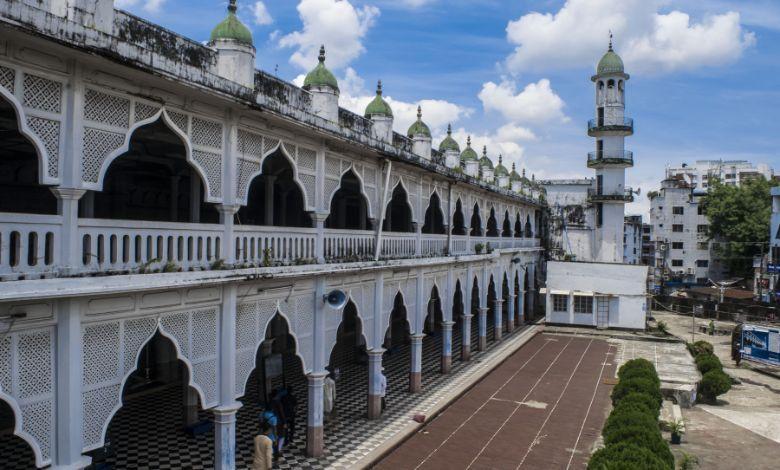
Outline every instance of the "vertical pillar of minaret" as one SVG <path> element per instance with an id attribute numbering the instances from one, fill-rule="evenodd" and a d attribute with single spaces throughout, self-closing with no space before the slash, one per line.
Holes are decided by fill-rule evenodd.
<path id="1" fill-rule="evenodd" d="M 596 177 L 589 194 L 589 201 L 594 207 L 595 244 L 594 261 L 622 263 L 623 258 L 623 244 L 625 204 L 634 200 L 630 189 L 625 184 L 625 170 L 633 166 L 632 153 L 625 150 L 625 137 L 633 135 L 633 121 L 625 117 L 625 91 L 626 83 L 630 77 L 625 73 L 622 60 L 613 50 L 611 36 L 609 48 L 598 64 L 597 73 L 591 77 L 595 87 L 596 97 L 595 118 L 590 121 L 588 127 L 588 135 L 595 138 L 595 149 L 588 154 L 588 167 L 595 170 Z"/>

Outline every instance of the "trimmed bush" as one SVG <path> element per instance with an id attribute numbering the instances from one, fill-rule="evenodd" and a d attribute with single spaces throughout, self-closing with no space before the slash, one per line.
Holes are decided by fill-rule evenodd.
<path id="1" fill-rule="evenodd" d="M 650 370 L 643 368 L 633 368 L 625 371 L 620 378 L 620 382 L 621 381 L 629 380 L 635 378 L 642 378 L 651 380 L 656 386 L 660 387 L 660 380 L 655 370 Z"/>
<path id="2" fill-rule="evenodd" d="M 693 343 L 687 343 L 687 347 L 690 353 L 695 357 L 703 353 L 714 354 L 714 349 L 712 344 L 706 341 L 701 340 Z"/>
<path id="3" fill-rule="evenodd" d="M 711 370 L 704 374 L 699 386 L 698 391 L 702 401 L 710 403 L 716 403 L 717 397 L 729 391 L 731 387 L 731 378 L 721 370 Z"/>
<path id="4" fill-rule="evenodd" d="M 668 469 L 674 469 L 674 457 L 667 442 L 663 439 L 656 423 L 654 428 L 648 428 L 641 425 L 631 425 L 618 428 L 611 432 L 610 436 L 604 436 L 604 441 L 607 446 L 620 443 L 624 443 L 631 444 L 648 449 L 660 460 L 666 464 Z"/>
<path id="5" fill-rule="evenodd" d="M 669 467 L 651 451 L 642 447 L 626 443 L 620 443 L 614 445 L 608 446 L 595 452 L 589 461 L 587 469 L 590 470 L 668 470 Z"/>
<path id="6" fill-rule="evenodd" d="M 717 370 L 722 371 L 722 364 L 718 357 L 712 354 L 703 353 L 696 356 L 695 361 L 697 368 L 702 374 L 706 374 L 708 372 L 712 370 Z"/>
<path id="7" fill-rule="evenodd" d="M 645 393 L 635 392 L 631 392 L 621 398 L 619 402 L 614 408 L 613 412 L 617 412 L 617 410 L 627 409 L 638 410 L 646 413 L 655 419 L 657 419 L 660 411 L 660 408 L 657 402 L 652 396 Z"/>
<path id="8" fill-rule="evenodd" d="M 619 430 L 627 427 L 636 426 L 649 429 L 658 429 L 658 420 L 651 415 L 636 408 L 631 408 L 623 407 L 622 403 L 618 407 L 614 409 L 607 419 L 602 431 L 605 440 L 608 439 Z"/>
<path id="9" fill-rule="evenodd" d="M 628 361 L 620 367 L 617 374 L 619 379 L 623 379 L 624 375 L 629 371 L 642 370 L 648 371 L 652 375 L 657 375 L 654 367 L 652 363 L 646 359 L 640 358 L 636 358 Z"/>
<path id="10" fill-rule="evenodd" d="M 659 386 L 652 380 L 648 378 L 638 377 L 634 377 L 624 380 L 620 380 L 618 384 L 613 388 L 611 395 L 613 406 L 617 405 L 623 397 L 633 392 L 643 393 L 649 395 L 654 401 L 659 410 L 663 399 Z"/>

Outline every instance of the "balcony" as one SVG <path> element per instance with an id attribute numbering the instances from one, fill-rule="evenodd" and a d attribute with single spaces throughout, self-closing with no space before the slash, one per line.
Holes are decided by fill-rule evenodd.
<path id="1" fill-rule="evenodd" d="M 616 121 L 612 119 L 592 119 L 588 121 L 588 136 L 595 137 L 605 135 L 611 135 L 628 136 L 633 134 L 634 130 L 634 123 L 632 118 L 623 118 Z"/>
<path id="2" fill-rule="evenodd" d="M 589 152 L 588 157 L 587 166 L 591 168 L 618 167 L 629 167 L 633 166 L 633 152 L 630 151 L 614 152 L 596 151 L 594 152 Z"/>
<path id="3" fill-rule="evenodd" d="M 588 189 L 588 202 L 614 202 L 629 203 L 634 201 L 634 195 L 632 189 L 627 187 L 621 192 L 605 193 L 597 189 Z"/>

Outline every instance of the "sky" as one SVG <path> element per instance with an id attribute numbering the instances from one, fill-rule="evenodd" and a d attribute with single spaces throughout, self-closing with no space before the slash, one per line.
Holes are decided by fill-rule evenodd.
<path id="1" fill-rule="evenodd" d="M 771 165 L 780 174 L 780 0 L 245 0 L 238 0 L 238 16 L 252 31 L 257 52 L 257 67 L 298 84 L 313 66 L 321 43 L 327 50 L 326 64 L 339 79 L 341 106 L 361 114 L 374 94 L 377 79 L 383 82 L 384 95 L 394 109 L 396 131 L 404 133 L 415 118 L 417 105 L 422 105 L 424 121 L 431 127 L 436 146 L 451 122 L 454 137 L 464 146 L 468 134 L 479 149 L 485 144 L 494 162 L 501 153 L 508 168 L 513 163 L 538 179 L 593 176 L 586 166 L 586 155 L 596 147 L 586 131 L 587 120 L 594 117 L 594 89 L 590 78 L 613 33 L 615 47 L 631 77 L 626 86 L 626 114 L 635 121 L 635 135 L 627 139 L 626 149 L 634 152 L 635 167 L 627 171 L 627 184 L 643 192 L 626 212 L 646 215 L 650 205 L 646 193 L 659 187 L 666 166 L 703 159 L 743 159 Z M 212 28 L 225 16 L 227 0 L 116 0 L 116 6 L 198 41 L 207 41 Z"/>

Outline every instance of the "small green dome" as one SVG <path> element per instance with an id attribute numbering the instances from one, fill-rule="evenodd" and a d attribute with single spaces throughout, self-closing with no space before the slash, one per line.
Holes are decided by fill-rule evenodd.
<path id="1" fill-rule="evenodd" d="M 502 157 L 503 156 L 499 155 L 499 162 L 497 166 L 495 167 L 494 171 L 494 175 L 497 177 L 508 176 L 509 174 L 507 169 L 502 163 Z"/>
<path id="2" fill-rule="evenodd" d="M 233 40 L 253 47 L 253 39 L 250 31 L 238 18 L 236 14 L 236 0 L 230 0 L 228 7 L 228 16 L 212 30 L 210 37 L 211 44 L 217 40 Z"/>
<path id="3" fill-rule="evenodd" d="M 320 49 L 319 58 L 318 56 L 319 63 L 305 78 L 303 88 L 307 90 L 316 86 L 327 86 L 332 88 L 336 91 L 339 91 L 338 83 L 335 77 L 325 66 L 325 49 L 323 44 Z"/>
<path id="4" fill-rule="evenodd" d="M 480 159 L 479 161 L 480 163 L 480 167 L 485 167 L 491 169 L 493 169 L 493 164 L 489 157 L 488 158 L 487 153 L 486 146 L 483 146 L 483 155 Z"/>
<path id="5" fill-rule="evenodd" d="M 407 133 L 407 135 L 411 138 L 418 135 L 422 135 L 429 138 L 431 137 L 431 133 L 429 128 L 422 120 L 422 115 L 421 106 L 418 106 L 417 119 L 410 127 Z"/>
<path id="6" fill-rule="evenodd" d="M 509 175 L 510 182 L 516 181 L 520 181 L 521 179 L 520 175 L 516 172 L 516 168 L 515 163 L 512 163 L 512 169 Z"/>
<path id="7" fill-rule="evenodd" d="M 366 109 L 364 114 L 366 118 L 370 118 L 373 116 L 383 116 L 393 118 L 393 113 L 391 107 L 382 97 L 382 84 L 380 79 L 377 86 L 376 97 L 369 104 Z"/>
<path id="8" fill-rule="evenodd" d="M 443 153 L 450 151 L 454 151 L 460 154 L 460 148 L 458 143 L 451 137 L 452 133 L 451 126 L 452 125 L 448 124 L 447 137 L 443 139 L 439 146 L 439 151 Z"/>
<path id="9" fill-rule="evenodd" d="M 524 168 L 522 171 L 522 174 L 520 180 L 523 186 L 531 186 L 532 182 L 526 176 L 526 172 Z"/>
<path id="10" fill-rule="evenodd" d="M 462 164 L 464 164 L 468 161 L 479 161 L 479 157 L 476 152 L 472 149 L 471 144 L 471 138 L 470 135 L 467 139 L 467 146 L 465 150 L 461 153 L 460 158 Z"/>
<path id="11" fill-rule="evenodd" d="M 621 74 L 624 73 L 624 65 L 622 60 L 614 51 L 612 45 L 612 39 L 610 34 L 609 49 L 600 60 L 597 67 L 597 75 L 615 74 L 617 73 Z"/>

